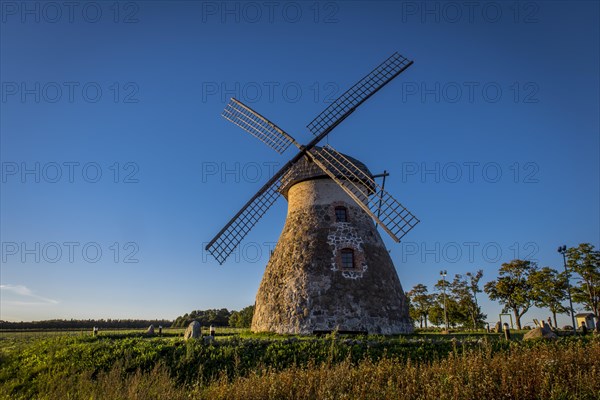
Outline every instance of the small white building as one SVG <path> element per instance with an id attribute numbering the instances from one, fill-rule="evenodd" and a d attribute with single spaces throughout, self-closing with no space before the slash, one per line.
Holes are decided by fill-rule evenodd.
<path id="1" fill-rule="evenodd" d="M 577 328 L 581 327 L 582 323 L 585 323 L 585 325 L 588 329 L 593 330 L 595 327 L 595 315 L 592 313 L 580 313 L 575 315 L 576 318 Z"/>

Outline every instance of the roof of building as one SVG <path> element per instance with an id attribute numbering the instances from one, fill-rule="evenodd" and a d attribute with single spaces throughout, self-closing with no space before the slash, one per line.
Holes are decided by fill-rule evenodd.
<path id="1" fill-rule="evenodd" d="M 305 156 L 299 161 L 281 178 L 282 184 L 278 191 L 287 199 L 287 192 L 292 186 L 303 181 L 319 179 L 330 179 L 330 177 L 317 165 Z M 345 157 L 361 171 L 367 174 L 372 179 L 373 175 L 365 164 L 353 157 L 340 153 Z M 348 176 L 338 176 L 338 178 L 347 179 L 356 181 L 356 178 Z M 375 192 L 375 187 L 371 185 L 368 189 L 372 192 Z M 317 146 L 313 149 L 319 151 L 323 148 Z"/>
<path id="2" fill-rule="evenodd" d="M 596 315 L 591 312 L 587 312 L 583 313 L 579 313 L 574 316 L 576 317 L 585 317 L 594 316 Z"/>

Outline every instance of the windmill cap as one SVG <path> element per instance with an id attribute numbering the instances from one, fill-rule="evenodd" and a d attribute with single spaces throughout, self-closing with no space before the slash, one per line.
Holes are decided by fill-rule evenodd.
<path id="1" fill-rule="evenodd" d="M 292 166 L 281 178 L 282 184 L 278 191 L 287 199 L 288 192 L 291 187 L 298 183 L 310 180 L 325 179 L 331 179 L 323 170 L 306 156 L 305 156 Z M 373 179 L 373 175 L 365 164 L 355 158 L 345 154 L 340 153 L 345 157 L 359 169 Z M 347 180 L 358 181 L 357 177 L 339 175 L 338 178 Z M 369 183 L 368 188 L 371 193 L 375 193 L 375 187 Z M 313 148 L 319 151 L 323 148 L 316 146 Z"/>

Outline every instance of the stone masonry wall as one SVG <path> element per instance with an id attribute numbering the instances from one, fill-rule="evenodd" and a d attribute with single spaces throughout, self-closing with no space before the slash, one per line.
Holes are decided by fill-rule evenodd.
<path id="1" fill-rule="evenodd" d="M 413 328 L 408 315 L 408 308 L 404 293 L 391 259 L 371 218 L 347 196 L 339 186 L 329 179 L 304 181 L 291 187 L 288 194 L 288 213 L 285 225 L 275 249 L 267 265 L 256 299 L 256 307 L 252 325 L 252 331 L 310 334 L 314 331 L 344 330 L 384 334 L 410 333 Z M 354 269 L 343 269 L 341 265 L 340 252 L 344 248 L 354 249 Z M 348 222 L 336 222 L 334 208 L 341 205 L 347 208 Z"/>

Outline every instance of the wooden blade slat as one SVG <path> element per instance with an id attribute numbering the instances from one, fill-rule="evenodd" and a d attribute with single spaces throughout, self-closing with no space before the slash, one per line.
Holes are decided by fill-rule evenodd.
<path id="1" fill-rule="evenodd" d="M 396 52 L 373 70 L 338 98 L 306 126 L 314 135 L 318 135 L 336 126 L 366 100 L 414 63 Z"/>
<path id="2" fill-rule="evenodd" d="M 276 125 L 258 113 L 232 97 L 230 101 L 227 105 L 222 114 L 223 117 L 243 129 L 269 146 L 281 154 L 296 140 Z"/>
<path id="3" fill-rule="evenodd" d="M 244 206 L 206 246 L 206 250 L 222 265 L 229 255 L 237 248 L 239 244 L 244 238 L 275 202 L 280 195 L 278 191 L 281 180 L 277 179 L 268 186 L 260 191 Z"/>
<path id="4" fill-rule="evenodd" d="M 419 220 L 379 185 L 366 173 L 345 156 L 328 145 L 320 149 L 313 148 L 309 153 L 314 162 L 333 180 L 366 212 L 397 242 L 417 224 Z"/>

